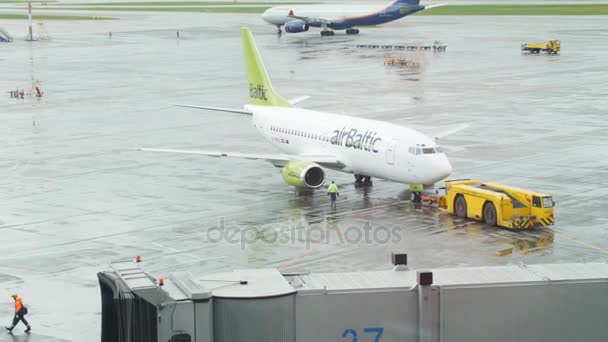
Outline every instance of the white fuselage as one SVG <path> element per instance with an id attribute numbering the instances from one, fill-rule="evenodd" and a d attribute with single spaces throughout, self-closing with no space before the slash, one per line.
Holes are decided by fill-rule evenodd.
<path id="1" fill-rule="evenodd" d="M 265 11 L 262 15 L 262 19 L 267 22 L 274 25 L 283 25 L 287 22 L 294 20 L 294 18 L 289 16 L 290 12 L 299 17 L 322 18 L 329 20 L 342 20 L 346 18 L 363 16 L 382 11 L 388 4 L 370 5 L 322 5 L 285 5 L 273 7 Z"/>
<path id="2" fill-rule="evenodd" d="M 451 173 L 452 168 L 445 154 L 439 151 L 435 141 L 418 131 L 401 126 L 385 122 L 295 108 L 274 107 L 250 105 L 244 107 L 253 113 L 252 123 L 264 137 L 280 150 L 288 155 L 333 156 L 346 166 L 339 171 L 379 178 L 402 183 L 431 185 L 447 177 Z"/>

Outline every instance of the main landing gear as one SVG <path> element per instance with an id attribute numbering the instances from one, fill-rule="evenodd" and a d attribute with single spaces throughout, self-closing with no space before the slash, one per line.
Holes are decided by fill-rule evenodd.
<path id="1" fill-rule="evenodd" d="M 370 176 L 366 176 L 357 174 L 354 175 L 355 179 L 355 184 L 358 185 L 364 184 L 365 185 L 372 185 L 372 181 Z"/>
<path id="2" fill-rule="evenodd" d="M 332 36 L 334 35 L 334 31 L 327 29 L 325 29 L 321 31 L 321 36 Z M 358 29 L 348 28 L 350 29 L 346 29 L 346 34 L 349 35 L 354 35 L 359 34 L 359 29 Z"/>

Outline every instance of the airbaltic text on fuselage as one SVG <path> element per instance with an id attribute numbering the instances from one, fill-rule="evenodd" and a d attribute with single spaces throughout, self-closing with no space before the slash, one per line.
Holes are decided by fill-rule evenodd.
<path id="1" fill-rule="evenodd" d="M 334 130 L 333 135 L 330 140 L 331 144 L 350 148 L 378 153 L 379 151 L 377 144 L 382 141 L 382 138 L 376 136 L 376 132 L 365 131 L 364 133 L 360 132 L 355 128 L 348 129 L 345 127 L 340 130 Z"/>
<path id="2" fill-rule="evenodd" d="M 249 92 L 250 98 L 252 98 L 260 100 L 267 100 L 266 90 L 263 85 L 255 85 L 251 83 L 249 83 Z"/>

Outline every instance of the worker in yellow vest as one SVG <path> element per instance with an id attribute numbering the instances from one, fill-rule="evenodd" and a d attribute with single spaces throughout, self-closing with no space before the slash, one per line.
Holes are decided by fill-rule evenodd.
<path id="1" fill-rule="evenodd" d="M 329 197 L 330 195 L 331 202 L 330 206 L 332 207 L 336 207 L 336 199 L 338 195 L 339 197 L 339 189 L 337 185 L 336 185 L 333 180 L 332 183 L 328 186 L 328 190 L 327 190 Z"/>

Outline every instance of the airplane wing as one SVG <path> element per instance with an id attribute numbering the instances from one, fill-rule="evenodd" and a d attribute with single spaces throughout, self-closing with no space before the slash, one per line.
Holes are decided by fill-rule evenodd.
<path id="1" fill-rule="evenodd" d="M 202 106 L 198 105 L 180 104 L 172 104 L 175 106 L 200 109 L 215 111 L 220 111 L 248 115 L 252 115 L 252 113 L 248 111 L 240 109 L 226 108 L 222 107 Z"/>
<path id="2" fill-rule="evenodd" d="M 462 124 L 455 125 L 447 129 L 437 132 L 431 134 L 429 135 L 436 139 L 440 139 L 458 132 L 467 128 L 471 125 L 467 123 L 464 123 Z"/>
<path id="3" fill-rule="evenodd" d="M 264 160 L 269 162 L 278 167 L 283 167 L 287 162 L 295 160 L 307 161 L 314 162 L 332 169 L 342 169 L 346 166 L 335 157 L 328 155 L 293 155 L 265 153 L 256 154 L 254 153 L 227 152 L 214 151 L 194 150 L 166 149 L 156 148 L 137 148 L 138 151 L 160 152 L 182 154 L 203 155 L 213 157 L 220 157 L 237 158 L 255 160 Z"/>
<path id="4" fill-rule="evenodd" d="M 439 7 L 445 6 L 447 4 L 441 3 L 436 3 L 434 4 L 424 5 L 425 9 L 429 9 Z"/>
<path id="5" fill-rule="evenodd" d="M 295 19 L 301 20 L 305 22 L 311 26 L 318 27 L 320 27 L 328 25 L 332 23 L 331 21 L 326 19 L 320 18 L 309 17 L 293 15 L 289 15 L 288 17 Z"/>

